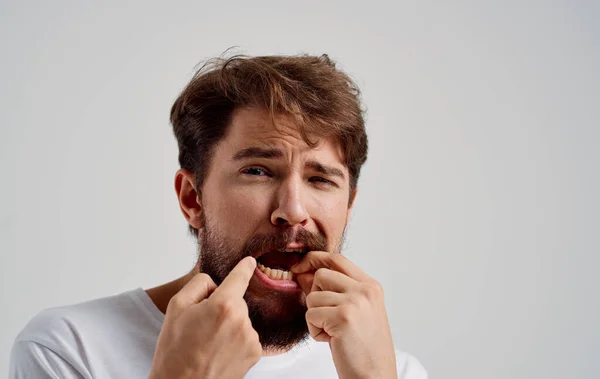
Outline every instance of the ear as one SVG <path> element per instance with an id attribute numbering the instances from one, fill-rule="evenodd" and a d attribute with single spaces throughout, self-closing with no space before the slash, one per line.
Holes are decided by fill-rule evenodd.
<path id="1" fill-rule="evenodd" d="M 180 169 L 176 172 L 175 179 L 175 188 L 181 210 L 187 222 L 196 229 L 201 229 L 201 203 L 199 195 L 196 189 L 195 176 L 189 171 L 185 169 Z"/>
<path id="2" fill-rule="evenodd" d="M 346 225 L 349 222 L 353 208 L 357 196 L 358 190 L 356 187 L 351 195 L 347 214 Z"/>

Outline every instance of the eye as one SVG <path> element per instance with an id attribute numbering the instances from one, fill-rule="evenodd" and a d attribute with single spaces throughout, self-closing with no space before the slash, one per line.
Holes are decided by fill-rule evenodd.
<path id="1" fill-rule="evenodd" d="M 267 171 L 264 169 L 257 167 L 251 167 L 243 170 L 242 169 L 242 173 L 253 176 L 267 176 L 269 175 Z"/>
<path id="2" fill-rule="evenodd" d="M 310 178 L 309 181 L 312 182 L 316 183 L 320 185 L 332 186 L 337 187 L 336 183 L 321 177 L 316 176 Z"/>

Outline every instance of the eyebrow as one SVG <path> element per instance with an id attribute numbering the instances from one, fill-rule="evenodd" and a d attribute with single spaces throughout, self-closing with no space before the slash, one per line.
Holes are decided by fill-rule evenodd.
<path id="1" fill-rule="evenodd" d="M 233 160 L 236 161 L 253 158 L 274 159 L 282 158 L 284 155 L 283 151 L 273 148 L 250 147 L 241 150 L 233 156 Z M 343 171 L 337 168 L 325 165 L 322 164 L 314 160 L 309 160 L 305 166 L 317 172 L 327 176 L 337 177 L 341 179 L 345 179 L 345 175 Z"/>
<path id="2" fill-rule="evenodd" d="M 345 179 L 345 176 L 342 170 L 339 169 L 334 167 L 326 166 L 316 161 L 310 161 L 306 162 L 306 167 L 308 167 L 324 175 L 329 176 L 337 177 L 341 179 Z"/>
<path id="3" fill-rule="evenodd" d="M 281 150 L 272 148 L 267 149 L 258 147 L 250 147 L 242 150 L 238 152 L 233 156 L 233 160 L 237 161 L 250 158 L 257 158 L 272 159 L 279 158 L 283 157 L 283 153 Z"/>

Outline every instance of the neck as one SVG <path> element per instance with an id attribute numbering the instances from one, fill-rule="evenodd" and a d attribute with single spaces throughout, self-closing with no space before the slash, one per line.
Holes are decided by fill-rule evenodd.
<path id="1" fill-rule="evenodd" d="M 195 274 L 194 272 L 191 272 L 179 278 L 165 284 L 146 290 L 146 292 L 158 309 L 165 315 L 167 308 L 169 302 L 171 298 L 183 288 L 191 279 Z"/>

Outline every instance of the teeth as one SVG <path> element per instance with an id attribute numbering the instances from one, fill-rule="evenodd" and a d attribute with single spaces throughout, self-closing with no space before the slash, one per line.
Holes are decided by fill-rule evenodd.
<path id="1" fill-rule="evenodd" d="M 281 270 L 274 270 L 274 272 L 273 276 L 277 279 L 282 279 L 283 275 L 283 271 Z"/>
<path id="2" fill-rule="evenodd" d="M 291 253 L 304 253 L 304 250 L 300 249 L 287 249 L 283 250 L 283 251 Z"/>
<path id="3" fill-rule="evenodd" d="M 258 267 L 260 271 L 261 271 L 270 278 L 274 280 L 293 280 L 293 273 L 289 271 L 287 271 L 276 269 L 272 269 L 263 265 L 260 263 L 258 263 Z"/>

